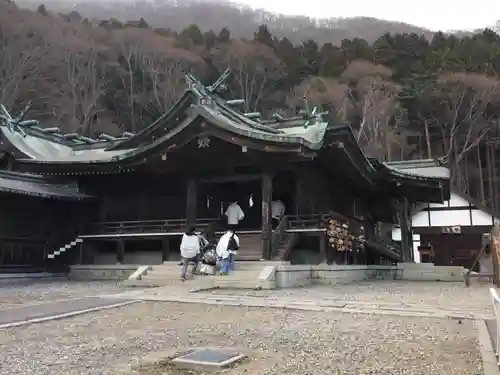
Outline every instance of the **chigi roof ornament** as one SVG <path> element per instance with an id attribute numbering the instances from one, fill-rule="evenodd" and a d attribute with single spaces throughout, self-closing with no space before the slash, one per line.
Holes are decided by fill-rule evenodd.
<path id="1" fill-rule="evenodd" d="M 0 105 L 0 117 L 11 132 L 18 132 L 24 136 L 27 136 L 21 126 L 32 126 L 40 124 L 38 120 L 23 120 L 25 116 L 31 107 L 32 103 L 31 100 L 20 113 L 17 117 L 12 117 L 8 110 L 6 109 L 4 105 Z"/>
<path id="2" fill-rule="evenodd" d="M 305 120 L 304 127 L 306 128 L 309 126 L 324 122 L 323 116 L 327 115 L 330 111 L 321 111 L 321 110 L 318 106 L 314 106 L 311 111 L 308 102 L 306 98 L 304 98 L 305 105 L 305 109 L 301 110 L 300 113 L 306 121 Z"/>
<path id="3" fill-rule="evenodd" d="M 216 82 L 206 88 L 209 92 L 216 92 L 226 90 L 227 88 L 226 80 L 228 79 L 231 74 L 231 72 L 229 68 L 228 67 L 221 75 L 216 81 Z"/>

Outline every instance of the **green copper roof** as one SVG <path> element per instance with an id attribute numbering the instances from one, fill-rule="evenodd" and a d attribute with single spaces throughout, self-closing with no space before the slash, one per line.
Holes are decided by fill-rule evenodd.
<path id="1" fill-rule="evenodd" d="M 28 107 L 15 119 L 5 110 L 6 114 L 0 118 L 0 127 L 6 140 L 28 159 L 23 160 L 42 163 L 110 163 L 136 155 L 153 147 L 158 147 L 159 143 L 166 142 L 174 136 L 191 125 L 187 118 L 193 121 L 200 117 L 205 119 L 209 125 L 226 130 L 240 136 L 277 144 L 302 146 L 314 150 L 321 149 L 328 124 L 322 121 L 321 114 L 312 113 L 301 118 L 294 117 L 290 121 L 294 126 L 281 129 L 276 125 L 278 121 L 262 122 L 251 118 L 233 108 L 215 92 L 223 80 L 218 80 L 216 84 L 206 87 L 191 76 L 186 75 L 189 87 L 179 102 L 150 126 L 136 135 L 125 133 L 119 138 L 103 135 L 96 140 L 71 134 L 60 134 L 57 129 L 41 129 L 36 121 L 22 121 Z M 282 119 L 282 123 L 287 123 L 288 119 Z M 228 71 L 222 76 L 227 77 Z"/>
<path id="2" fill-rule="evenodd" d="M 394 172 L 410 176 L 417 177 L 427 178 L 450 179 L 450 170 L 442 165 L 437 159 L 423 159 L 421 160 L 413 160 L 403 161 L 387 162 L 383 163 L 385 166 Z"/>
<path id="3" fill-rule="evenodd" d="M 73 183 L 65 183 L 48 178 L 30 174 L 4 171 L 0 171 L 0 192 L 33 196 L 44 198 L 50 198 L 74 200 L 78 200 L 91 198 L 91 196 L 79 191 L 78 186 Z"/>

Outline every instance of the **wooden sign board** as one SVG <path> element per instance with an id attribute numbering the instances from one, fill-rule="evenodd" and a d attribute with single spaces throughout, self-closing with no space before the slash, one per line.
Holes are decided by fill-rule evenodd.
<path id="1" fill-rule="evenodd" d="M 461 226 L 452 226 L 448 227 L 442 227 L 441 230 L 443 234 L 461 234 Z"/>

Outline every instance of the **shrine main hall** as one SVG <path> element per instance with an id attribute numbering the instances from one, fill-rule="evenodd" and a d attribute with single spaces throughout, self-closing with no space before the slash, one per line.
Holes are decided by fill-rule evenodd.
<path id="1" fill-rule="evenodd" d="M 311 258 L 295 256 L 309 252 L 318 261 L 352 264 L 379 264 L 412 261 L 411 210 L 421 203 L 440 203 L 450 198 L 449 178 L 437 162 L 428 168 L 413 169 L 404 167 L 405 162 L 385 163 L 367 156 L 360 147 L 350 126 L 330 123 L 316 108 L 295 117 L 285 118 L 277 114 L 266 120 L 257 113 L 245 113 L 239 110 L 243 101 L 223 99 L 221 80 L 207 87 L 191 75 L 187 75 L 187 89 L 180 99 L 151 125 L 137 134 L 125 133 L 118 136 L 103 134 L 96 138 L 61 133 L 59 128 L 24 119 L 30 114 L 27 109 L 15 118 L 5 110 L 0 119 L 2 150 L 0 164 L 0 267 L 28 267 L 54 269 L 76 264 L 159 264 L 165 261 L 178 259 L 180 239 L 187 226 L 195 225 L 197 229 L 219 235 L 226 227 L 224 214 L 229 204 L 237 201 L 246 215 L 237 228 L 241 243 L 238 259 L 243 260 L 290 260 L 294 262 L 308 262 Z M 279 199 L 285 207 L 285 213 L 273 226 L 271 204 Z M 401 227 L 401 241 L 395 244 L 389 236 L 395 224 Z"/>

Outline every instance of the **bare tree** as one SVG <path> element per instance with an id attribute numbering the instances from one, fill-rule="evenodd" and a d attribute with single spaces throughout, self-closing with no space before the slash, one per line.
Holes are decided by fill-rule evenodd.
<path id="1" fill-rule="evenodd" d="M 184 76 L 185 72 L 198 68 L 204 65 L 203 60 L 197 55 L 190 51 L 163 44 L 157 48 L 152 44 L 149 51 L 143 51 L 138 58 L 138 64 L 142 74 L 142 83 L 140 91 L 134 97 L 136 102 L 145 110 L 153 116 L 157 116 L 168 111 L 168 110 L 178 99 L 185 89 L 185 81 Z"/>
<path id="2" fill-rule="evenodd" d="M 99 116 L 103 110 L 101 100 L 106 92 L 107 85 L 106 78 L 106 66 L 97 48 L 90 46 L 88 50 L 84 53 L 77 51 L 69 51 L 64 54 L 62 61 L 60 80 L 55 94 L 54 111 L 56 115 L 67 128 L 71 132 L 76 132 L 87 135 L 93 135 L 96 131 L 95 127 Z"/>
<path id="3" fill-rule="evenodd" d="M 50 46 L 46 43 L 42 42 L 38 43 L 27 38 L 23 35 L 26 31 L 23 25 L 19 25 L 9 21 L 9 14 L 0 14 L 0 102 L 6 106 L 11 107 L 17 102 L 23 99 L 23 95 L 35 88 L 35 84 L 41 80 L 46 71 L 47 67 L 45 60 L 49 57 L 51 50 Z"/>
<path id="4" fill-rule="evenodd" d="M 498 127 L 497 115 L 491 108 L 492 104 L 500 104 L 500 81 L 495 78 L 473 73 L 447 73 L 438 79 L 435 97 L 439 104 L 437 108 L 440 120 L 439 125 L 443 143 L 443 155 L 447 161 L 452 173 L 452 182 L 460 188 L 466 191 L 468 183 L 463 163 L 467 154 L 476 148 L 486 136 L 493 126 Z"/>
<path id="5" fill-rule="evenodd" d="M 175 39 L 159 35 L 148 29 L 132 28 L 127 28 L 113 31 L 118 58 L 122 62 L 118 68 L 118 76 L 121 82 L 131 114 L 131 131 L 137 131 L 140 110 L 144 110 L 151 115 L 156 116 L 166 111 L 184 89 L 183 78 L 184 71 L 188 71 L 195 66 L 204 64 L 202 59 L 192 52 L 175 47 Z"/>
<path id="6" fill-rule="evenodd" d="M 244 108 L 245 112 L 253 112 L 258 108 L 259 104 L 267 90 L 271 88 L 272 80 L 278 80 L 282 75 L 281 62 L 272 49 L 262 44 L 255 42 L 250 42 L 239 40 L 235 40 L 225 46 L 222 46 L 214 50 L 213 54 L 216 63 L 221 70 L 228 68 L 232 71 L 240 97 L 245 100 Z"/>
<path id="7" fill-rule="evenodd" d="M 405 124 L 405 114 L 398 102 L 399 87 L 390 80 L 391 72 L 388 68 L 378 65 L 374 65 L 365 61 L 353 61 L 346 69 L 342 75 L 341 79 L 349 83 L 349 93 L 356 117 L 361 120 L 356 128 L 356 137 L 362 148 L 371 156 L 386 160 L 404 157 L 405 150 L 409 151 L 405 140 L 407 135 L 403 129 Z"/>
<path id="8" fill-rule="evenodd" d="M 120 81 L 121 80 L 123 92 L 125 93 L 126 99 L 129 106 L 130 113 L 131 129 L 132 133 L 136 131 L 136 121 L 134 101 L 134 96 L 136 95 L 135 74 L 135 63 L 134 58 L 140 53 L 141 49 L 145 49 L 146 39 L 144 34 L 144 30 L 136 28 L 126 28 L 126 29 L 113 30 L 113 35 L 117 52 L 116 50 L 117 57 L 115 61 L 121 61 L 123 64 L 117 63 L 116 65 Z"/>
<path id="9" fill-rule="evenodd" d="M 329 110 L 332 118 L 337 121 L 346 121 L 349 112 L 351 108 L 348 85 L 340 83 L 335 79 L 324 77 L 309 77 L 303 81 L 290 92 L 286 99 L 288 106 L 296 110 L 304 105 L 304 100 L 313 105 L 318 105 Z"/>

